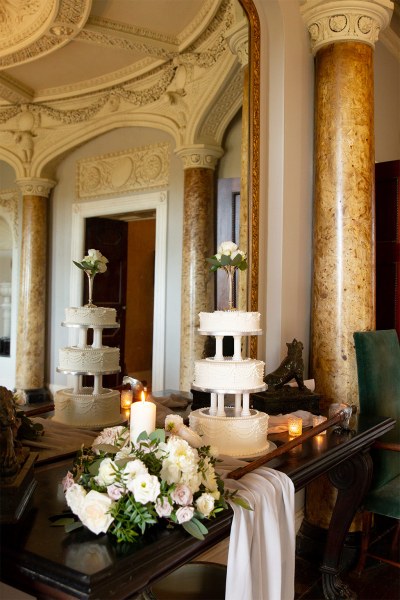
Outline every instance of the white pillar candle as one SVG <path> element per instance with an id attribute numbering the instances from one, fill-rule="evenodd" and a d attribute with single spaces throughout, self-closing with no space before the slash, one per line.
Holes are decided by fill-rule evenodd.
<path id="1" fill-rule="evenodd" d="M 131 442 L 136 442 L 139 435 L 144 431 L 148 434 L 152 433 L 155 429 L 156 419 L 156 405 L 150 401 L 146 401 L 144 392 L 142 392 L 142 401 L 134 402 L 131 406 L 130 436 Z"/>

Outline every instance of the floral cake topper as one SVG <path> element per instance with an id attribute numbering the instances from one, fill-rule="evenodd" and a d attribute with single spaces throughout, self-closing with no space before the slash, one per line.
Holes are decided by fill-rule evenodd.
<path id="1" fill-rule="evenodd" d="M 93 284 L 94 278 L 97 273 L 104 273 L 107 269 L 108 259 L 98 250 L 93 249 L 89 249 L 88 254 L 83 258 L 81 262 L 73 261 L 73 262 L 77 267 L 85 272 L 88 277 L 88 282 L 89 288 L 88 292 L 89 296 L 88 303 L 84 306 L 91 308 L 96 306 L 92 303 L 93 293 Z"/>
<path id="2" fill-rule="evenodd" d="M 238 248 L 237 244 L 231 241 L 226 241 L 221 243 L 217 250 L 217 252 L 212 258 L 206 258 L 206 261 L 211 264 L 210 271 L 216 271 L 220 268 L 226 269 L 228 267 L 238 268 L 239 270 L 243 270 L 247 269 L 247 257 L 246 253 Z"/>
<path id="3" fill-rule="evenodd" d="M 98 250 L 92 249 L 88 249 L 88 255 L 83 258 L 81 262 L 72 261 L 77 267 L 94 276 L 98 273 L 104 273 L 107 269 L 108 259 Z"/>
<path id="4" fill-rule="evenodd" d="M 246 253 L 238 248 L 237 244 L 231 241 L 226 241 L 221 243 L 215 255 L 210 258 L 206 258 L 206 261 L 211 265 L 210 270 L 214 272 L 221 268 L 227 273 L 228 279 L 228 310 L 233 310 L 233 282 L 236 269 L 243 271 L 248 268 Z"/>

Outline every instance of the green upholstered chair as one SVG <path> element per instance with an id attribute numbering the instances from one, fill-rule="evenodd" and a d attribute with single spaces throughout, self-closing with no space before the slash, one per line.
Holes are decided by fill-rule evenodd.
<path id="1" fill-rule="evenodd" d="M 361 575 L 367 555 L 392 564 L 400 565 L 394 558 L 377 556 L 370 546 L 370 533 L 373 514 L 377 514 L 397 520 L 392 547 L 393 552 L 399 540 L 400 510 L 400 347 L 396 330 L 383 330 L 354 333 L 358 380 L 360 409 L 360 414 L 391 417 L 397 420 L 395 428 L 375 444 L 371 451 L 373 466 L 372 484 L 363 501 L 363 526 L 360 558 L 355 572 Z"/>

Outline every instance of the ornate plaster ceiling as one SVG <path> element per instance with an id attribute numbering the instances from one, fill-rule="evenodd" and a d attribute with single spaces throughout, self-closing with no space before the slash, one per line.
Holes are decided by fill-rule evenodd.
<path id="1" fill-rule="evenodd" d="M 156 67 L 190 48 L 210 25 L 221 4 L 221 0 L 0 0 L 0 100 L 4 103 L 49 101 L 68 96 L 80 95 L 115 84 L 119 84 L 150 72 Z"/>

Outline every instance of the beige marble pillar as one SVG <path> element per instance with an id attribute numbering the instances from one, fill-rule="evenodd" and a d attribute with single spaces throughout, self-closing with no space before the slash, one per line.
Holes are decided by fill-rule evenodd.
<path id="1" fill-rule="evenodd" d="M 47 290 L 46 286 L 47 244 L 48 233 L 47 224 L 47 198 L 55 182 L 45 179 L 27 179 L 17 181 L 23 195 L 22 206 L 22 220 L 19 299 L 18 312 L 18 329 L 16 365 L 16 388 L 21 394 L 26 390 L 40 389 L 44 387 L 44 375 L 46 316 L 45 312 Z"/>
<path id="2" fill-rule="evenodd" d="M 309 1 L 303 6 L 303 13 L 308 26 L 315 55 L 315 77 L 314 236 L 313 251 L 314 269 L 312 311 L 312 376 L 316 379 L 316 390 L 323 395 L 326 406 L 332 402 L 358 403 L 357 379 L 353 338 L 353 331 L 373 329 L 375 324 L 374 289 L 374 222 L 373 207 L 374 185 L 374 144 L 373 47 L 380 29 L 389 22 L 390 4 L 387 0 L 354 2 L 343 0 L 328 3 L 317 0 Z"/>
<path id="3" fill-rule="evenodd" d="M 391 3 L 386 0 L 357 1 L 339 0 L 327 3 L 323 0 L 308 0 L 301 8 L 310 33 L 315 57 L 314 235 L 313 250 L 314 273 L 312 299 L 312 329 L 311 352 L 312 374 L 316 382 L 316 390 L 323 395 L 322 407 L 326 409 L 331 402 L 344 402 L 358 404 L 357 376 L 353 338 L 353 331 L 373 329 L 375 324 L 374 285 L 375 260 L 373 199 L 374 195 L 374 137 L 373 52 L 378 33 L 390 21 Z M 307 487 L 305 516 L 309 524 L 328 529 L 337 491 L 331 486 L 327 477 L 321 477 Z M 350 530 L 359 530 L 360 524 L 356 517 Z"/>
<path id="4" fill-rule="evenodd" d="M 218 159 L 224 154 L 220 148 L 209 148 L 202 146 L 193 146 L 189 148 L 180 148 L 177 153 L 183 161 L 184 167 L 184 195 L 182 279 L 181 302 L 181 333 L 180 390 L 189 391 L 193 380 L 193 370 L 194 360 L 202 356 L 205 338 L 197 333 L 199 312 L 214 310 L 214 275 L 210 271 L 205 259 L 215 254 L 214 241 L 214 169 Z"/>

